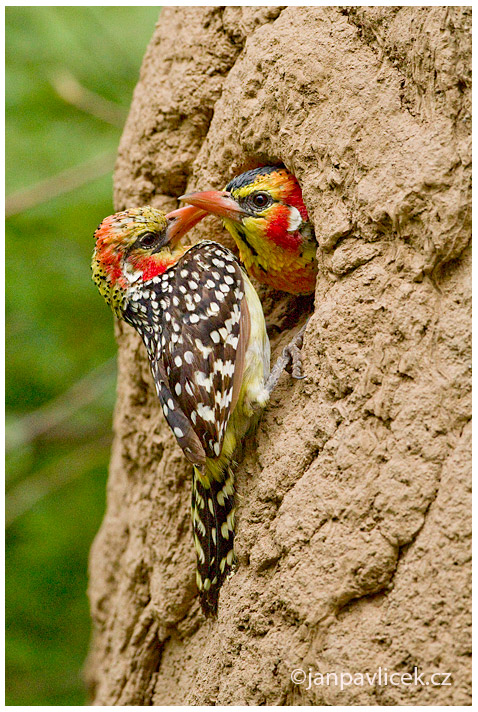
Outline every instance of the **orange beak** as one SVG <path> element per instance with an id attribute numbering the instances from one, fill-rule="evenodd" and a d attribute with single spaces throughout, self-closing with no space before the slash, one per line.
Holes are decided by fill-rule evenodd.
<path id="1" fill-rule="evenodd" d="M 186 206 L 173 211 L 166 215 L 169 224 L 167 230 L 167 244 L 173 246 L 193 227 L 202 219 L 206 216 L 207 211 L 191 206 Z"/>
<path id="2" fill-rule="evenodd" d="M 203 192 L 191 193 L 180 196 L 179 200 L 182 200 L 196 207 L 222 217 L 237 221 L 247 214 L 232 197 L 231 194 L 225 191 L 207 191 Z"/>

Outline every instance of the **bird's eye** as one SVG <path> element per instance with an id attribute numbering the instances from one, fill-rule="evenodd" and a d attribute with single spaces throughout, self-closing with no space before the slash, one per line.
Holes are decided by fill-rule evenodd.
<path id="1" fill-rule="evenodd" d="M 157 235 L 154 234 L 149 232 L 142 235 L 139 241 L 141 246 L 146 248 L 150 248 L 151 247 L 156 243 L 157 239 Z"/>
<path id="2" fill-rule="evenodd" d="M 263 208 L 268 205 L 270 201 L 270 197 L 268 193 L 264 192 L 258 192 L 252 195 L 252 202 L 255 207 L 259 208 Z"/>

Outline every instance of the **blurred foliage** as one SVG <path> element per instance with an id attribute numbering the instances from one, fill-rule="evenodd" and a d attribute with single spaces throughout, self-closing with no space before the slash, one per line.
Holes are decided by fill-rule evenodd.
<path id="1" fill-rule="evenodd" d="M 112 212 L 112 165 L 143 55 L 158 17 L 159 7 L 6 7 L 6 175 L 7 193 L 6 268 L 7 550 L 6 555 L 7 705 L 73 705 L 86 703 L 82 672 L 90 635 L 86 572 L 89 547 L 102 519 L 110 442 L 111 417 L 115 393 L 115 348 L 112 317 L 89 279 L 94 230 L 103 217 Z"/>

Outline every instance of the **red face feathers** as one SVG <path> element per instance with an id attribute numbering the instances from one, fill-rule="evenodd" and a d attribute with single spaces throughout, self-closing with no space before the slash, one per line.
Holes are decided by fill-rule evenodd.
<path id="1" fill-rule="evenodd" d="M 185 195 L 181 198 L 190 204 L 221 216 L 225 226 L 237 243 L 241 257 L 248 271 L 259 280 L 277 289 L 299 294 L 314 291 L 317 265 L 315 256 L 317 245 L 302 196 L 302 191 L 295 177 L 283 167 L 267 166 L 248 171 L 232 179 L 224 191 L 209 191 Z"/>
<path id="2" fill-rule="evenodd" d="M 104 219 L 95 232 L 96 243 L 92 260 L 92 277 L 102 295 L 116 314 L 120 316 L 126 300 L 128 289 L 140 280 L 146 281 L 164 272 L 178 260 L 187 248 L 176 245 L 180 238 L 207 214 L 204 211 L 189 207 L 174 211 L 168 215 L 149 206 L 119 212 Z"/>

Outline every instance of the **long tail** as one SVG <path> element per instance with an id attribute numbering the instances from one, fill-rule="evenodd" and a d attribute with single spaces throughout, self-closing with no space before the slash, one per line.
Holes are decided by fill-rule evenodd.
<path id="1" fill-rule="evenodd" d="M 197 567 L 196 576 L 202 610 L 206 616 L 214 616 L 217 612 L 218 597 L 221 586 L 234 561 L 233 543 L 234 539 L 234 480 L 232 470 L 228 467 L 222 480 L 218 481 L 208 474 L 206 465 L 206 473 L 202 473 L 194 466 L 193 471 L 192 506 L 192 517 L 194 540 L 197 556 Z"/>

